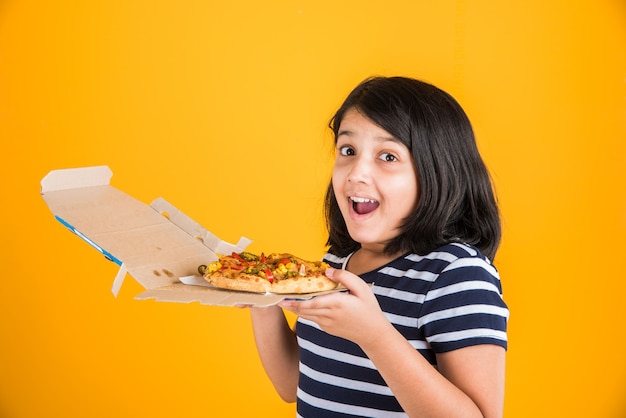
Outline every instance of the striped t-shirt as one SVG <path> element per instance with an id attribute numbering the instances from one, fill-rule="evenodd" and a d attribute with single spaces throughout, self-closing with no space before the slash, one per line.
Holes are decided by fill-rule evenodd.
<path id="1" fill-rule="evenodd" d="M 506 326 L 509 312 L 503 300 L 498 272 L 487 258 L 473 247 L 461 244 L 448 244 L 425 256 L 410 254 L 398 258 L 377 270 L 361 275 L 362 280 L 373 284 L 372 289 L 387 318 L 406 339 L 432 364 L 436 364 L 435 354 L 479 344 L 495 344 L 507 348 Z M 373 417 L 406 417 L 400 406 L 373 364 L 358 346 L 350 341 L 327 334 L 311 321 L 298 319 L 296 329 L 300 351 L 300 372 L 297 407 L 298 417 L 313 417 L 318 418 L 348 416 Z M 335 268 L 343 268 L 348 260 L 327 253 L 324 260 Z"/>

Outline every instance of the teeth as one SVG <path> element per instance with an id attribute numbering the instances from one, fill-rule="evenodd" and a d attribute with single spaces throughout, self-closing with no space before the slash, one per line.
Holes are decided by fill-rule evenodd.
<path id="1" fill-rule="evenodd" d="M 365 198 L 357 197 L 350 197 L 351 200 L 356 203 L 377 202 L 374 200 Z"/>

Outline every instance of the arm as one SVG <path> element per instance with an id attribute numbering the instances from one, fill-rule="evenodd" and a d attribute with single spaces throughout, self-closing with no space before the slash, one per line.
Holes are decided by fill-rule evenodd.
<path id="1" fill-rule="evenodd" d="M 403 408 L 409 416 L 476 417 L 500 417 L 502 413 L 504 378 L 504 349 L 489 344 L 455 350 L 438 356 L 439 370 L 435 368 L 416 350 L 406 340 L 385 317 L 369 287 L 358 277 L 346 271 L 335 270 L 327 273 L 350 290 L 349 294 L 333 294 L 302 302 L 287 301 L 282 306 L 305 318 L 316 322 L 329 333 L 351 340 L 360 346 L 375 365 Z"/>
<path id="2" fill-rule="evenodd" d="M 256 346 L 264 368 L 267 374 L 281 398 L 287 402 L 295 402 L 298 379 L 299 350 L 294 332 L 290 328 L 282 309 L 276 306 L 264 308 L 250 308 Z"/>
<path id="3" fill-rule="evenodd" d="M 501 417 L 503 413 L 505 352 L 503 348 L 495 345 L 479 345 L 451 351 L 437 356 L 439 372 L 433 367 L 392 327 L 385 327 L 384 334 L 371 341 L 364 342 L 361 346 L 377 368 L 409 416 Z"/>

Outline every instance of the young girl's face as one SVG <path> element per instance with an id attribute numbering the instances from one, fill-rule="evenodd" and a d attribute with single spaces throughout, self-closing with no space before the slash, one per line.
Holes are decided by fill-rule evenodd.
<path id="1" fill-rule="evenodd" d="M 355 109 L 350 109 L 344 115 L 339 127 L 336 146 L 337 151 L 332 180 L 335 196 L 351 237 L 364 248 L 382 252 L 385 244 L 399 234 L 399 228 L 417 203 L 418 193 L 417 174 L 411 154 L 408 148 L 386 131 L 365 117 Z"/>

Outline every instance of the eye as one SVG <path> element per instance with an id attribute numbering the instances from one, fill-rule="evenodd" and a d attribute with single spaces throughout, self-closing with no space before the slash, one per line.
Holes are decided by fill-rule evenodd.
<path id="1" fill-rule="evenodd" d="M 355 155 L 355 153 L 354 149 L 349 146 L 341 146 L 338 151 L 339 151 L 340 155 L 347 156 Z"/>
<path id="2" fill-rule="evenodd" d="M 397 161 L 398 159 L 396 156 L 390 153 L 382 153 L 379 158 L 384 161 L 390 162 Z"/>

